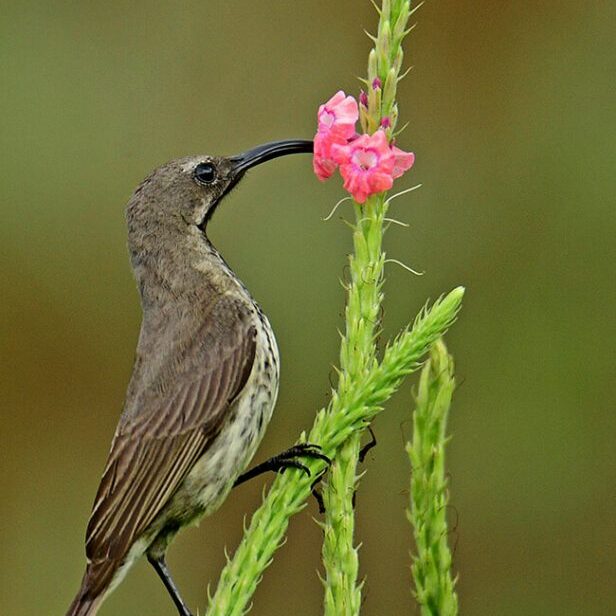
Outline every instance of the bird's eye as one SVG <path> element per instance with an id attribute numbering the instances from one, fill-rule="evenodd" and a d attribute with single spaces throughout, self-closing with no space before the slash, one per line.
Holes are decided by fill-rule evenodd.
<path id="1" fill-rule="evenodd" d="M 216 168 L 212 163 L 200 163 L 195 167 L 194 174 L 196 181 L 202 184 L 209 184 L 213 182 L 216 178 Z"/>

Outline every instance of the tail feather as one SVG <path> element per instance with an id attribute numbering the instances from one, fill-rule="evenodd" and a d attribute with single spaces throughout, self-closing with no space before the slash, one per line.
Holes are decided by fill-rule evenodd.
<path id="1" fill-rule="evenodd" d="M 102 596 L 91 598 L 82 596 L 81 590 L 71 604 L 66 615 L 67 616 L 93 616 L 97 613 L 103 598 Z"/>
<path id="2" fill-rule="evenodd" d="M 117 576 L 115 575 L 118 569 L 118 563 L 114 561 L 89 562 L 84 574 L 79 591 L 75 597 L 68 610 L 66 616 L 95 616 L 103 601 L 106 596 L 114 586 L 114 580 Z"/>

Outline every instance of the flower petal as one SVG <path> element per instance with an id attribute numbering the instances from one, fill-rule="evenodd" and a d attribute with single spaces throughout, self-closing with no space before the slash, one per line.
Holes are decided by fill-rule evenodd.
<path id="1" fill-rule="evenodd" d="M 313 169 L 317 177 L 320 181 L 324 181 L 331 177 L 335 171 L 337 165 L 333 161 L 326 159 L 319 159 L 315 157 L 313 159 Z"/>
<path id="2" fill-rule="evenodd" d="M 394 166 L 392 174 L 394 179 L 403 175 L 405 171 L 411 168 L 414 163 L 415 159 L 414 153 L 408 153 L 394 146 L 391 148 L 395 158 Z"/>
<path id="3" fill-rule="evenodd" d="M 338 147 L 344 147 L 346 140 L 338 134 L 330 131 L 331 132 L 317 132 L 314 138 L 313 169 L 319 180 L 323 181 L 331 176 L 334 172 L 338 164 L 337 160 L 334 159 L 332 149 Z"/>
<path id="4" fill-rule="evenodd" d="M 319 107 L 318 116 L 318 132 L 333 132 L 347 139 L 352 137 L 355 133 L 355 125 L 359 117 L 359 112 L 358 105 L 354 98 L 346 95 L 341 89 L 325 103 Z"/>

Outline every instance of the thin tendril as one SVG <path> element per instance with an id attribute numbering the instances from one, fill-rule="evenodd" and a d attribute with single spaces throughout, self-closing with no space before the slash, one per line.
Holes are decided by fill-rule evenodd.
<path id="1" fill-rule="evenodd" d="M 421 187 L 422 183 L 417 185 L 399 192 L 391 196 L 386 200 L 385 204 L 388 205 L 394 199 L 398 197 L 411 192 Z"/>
<path id="2" fill-rule="evenodd" d="M 398 260 L 391 258 L 384 260 L 384 264 L 390 263 L 394 263 L 400 266 L 415 275 L 420 276 L 424 275 L 426 273 L 422 271 L 422 272 L 415 270 L 409 266 Z"/>
<path id="3" fill-rule="evenodd" d="M 337 202 L 327 217 L 323 218 L 322 221 L 326 221 L 330 220 L 336 211 L 339 206 L 345 201 L 353 199 L 350 197 L 344 197 Z"/>
<path id="4" fill-rule="evenodd" d="M 382 219 L 387 222 L 388 222 L 407 228 L 411 227 L 410 226 L 409 224 L 392 218 L 386 217 Z"/>

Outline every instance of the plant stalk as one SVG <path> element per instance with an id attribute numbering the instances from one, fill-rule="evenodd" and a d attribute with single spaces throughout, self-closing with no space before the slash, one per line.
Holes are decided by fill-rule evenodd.
<path id="1" fill-rule="evenodd" d="M 364 205 L 354 204 L 355 224 L 353 234 L 353 253 L 350 257 L 350 275 L 345 316 L 346 328 L 341 344 L 339 390 L 356 388 L 376 359 L 376 340 L 380 332 L 380 316 L 383 297 L 382 288 L 384 276 L 385 253 L 382 249 L 384 221 L 387 211 L 387 194 L 381 193 L 368 199 Z M 361 429 L 351 436 L 334 459 L 323 494 L 325 509 L 324 540 L 322 552 L 325 571 L 324 582 L 325 589 L 324 604 L 324 616 L 355 616 L 359 613 L 361 601 L 361 585 L 358 581 L 358 550 L 354 545 L 354 494 L 358 484 L 357 465 L 360 449 Z M 395 98 L 403 58 L 402 41 L 407 32 L 407 25 L 410 14 L 410 0 L 383 0 L 373 49 L 369 53 L 367 78 L 364 82 L 367 89 L 367 106 L 360 103 L 360 118 L 363 130 L 371 134 L 384 125 L 390 141 L 394 132 L 398 116 L 398 110 Z"/>
<path id="2" fill-rule="evenodd" d="M 445 446 L 447 442 L 446 429 L 451 399 L 455 386 L 453 361 L 442 341 L 438 341 L 431 351 L 430 359 L 422 370 L 413 419 L 413 431 L 412 442 L 408 442 L 406 448 L 412 467 L 410 490 L 411 500 L 407 516 L 412 525 L 417 552 L 413 555 L 412 572 L 415 588 L 414 593 L 421 610 L 421 616 L 456 616 L 458 612 L 458 600 L 454 589 L 455 581 L 452 575 L 452 556 L 448 543 L 447 508 L 449 499 L 445 471 Z"/>

